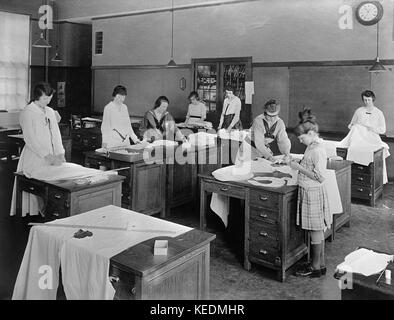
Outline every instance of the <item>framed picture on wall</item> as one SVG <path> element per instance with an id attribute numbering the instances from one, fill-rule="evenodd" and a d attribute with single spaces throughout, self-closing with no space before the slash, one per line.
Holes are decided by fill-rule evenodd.
<path id="1" fill-rule="evenodd" d="M 65 87 L 66 83 L 64 82 L 57 82 L 57 107 L 60 108 L 64 108 L 65 106 Z"/>

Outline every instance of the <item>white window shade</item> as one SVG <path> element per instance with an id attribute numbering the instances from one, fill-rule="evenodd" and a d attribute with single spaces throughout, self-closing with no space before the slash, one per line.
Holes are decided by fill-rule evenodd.
<path id="1" fill-rule="evenodd" d="M 6 110 L 10 111 L 23 109 L 26 106 L 29 94 L 28 91 L 29 81 L 28 77 L 29 73 L 29 36 L 30 28 L 29 16 L 10 13 L 0 11 L 0 100 L 0 110 Z"/>

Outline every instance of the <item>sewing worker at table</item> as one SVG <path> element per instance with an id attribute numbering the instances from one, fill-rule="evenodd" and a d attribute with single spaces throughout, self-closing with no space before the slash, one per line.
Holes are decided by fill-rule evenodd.
<path id="1" fill-rule="evenodd" d="M 192 124 L 199 121 L 204 121 L 206 118 L 206 107 L 204 103 L 199 100 L 199 97 L 197 92 L 196 91 L 192 91 L 189 95 L 188 99 L 189 99 L 190 103 L 188 106 L 188 111 L 186 117 L 185 124 Z"/>
<path id="2" fill-rule="evenodd" d="M 127 89 L 123 86 L 119 85 L 114 88 L 112 95 L 114 99 L 105 106 L 103 114 L 103 119 L 101 127 L 102 137 L 102 147 L 107 148 L 123 146 L 130 146 L 130 137 L 134 143 L 140 143 L 139 139 L 134 132 L 131 125 L 128 108 L 124 103 L 127 93 Z"/>
<path id="3" fill-rule="evenodd" d="M 218 130 L 223 129 L 228 130 L 235 129 L 242 130 L 242 124 L 240 119 L 240 115 L 242 104 L 240 99 L 235 94 L 235 90 L 231 85 L 225 86 L 226 98 L 224 101 L 222 111 L 218 128 Z"/>
<path id="4" fill-rule="evenodd" d="M 302 276 L 319 277 L 326 273 L 324 250 L 325 241 L 324 234 L 324 230 L 331 227 L 332 221 L 332 216 L 330 210 L 329 199 L 326 184 L 323 182 L 328 178 L 327 168 L 327 156 L 323 139 L 319 138 L 318 131 L 318 126 L 313 115 L 311 114 L 310 109 L 305 109 L 299 113 L 300 122 L 295 129 L 295 133 L 300 141 L 307 146 L 303 157 L 300 163 L 287 157 L 286 163 L 293 169 L 298 171 L 298 190 L 297 213 L 296 223 L 309 232 L 311 244 L 312 258 L 312 262 L 305 265 L 295 272 L 297 276 Z"/>
<path id="5" fill-rule="evenodd" d="M 145 113 L 143 121 L 144 139 L 149 142 L 152 142 L 156 140 L 174 140 L 186 142 L 187 140 L 186 138 L 175 124 L 174 119 L 167 109 L 169 104 L 169 100 L 166 96 L 161 96 L 156 99 L 153 110 L 150 110 Z"/>
<path id="6" fill-rule="evenodd" d="M 290 153 L 291 143 L 286 132 L 286 128 L 283 120 L 279 118 L 280 106 L 275 99 L 270 99 L 265 104 L 263 113 L 254 119 L 251 129 L 251 134 L 244 139 L 237 154 L 236 164 L 244 161 L 251 160 L 261 157 L 274 162 L 276 161 L 271 150 L 271 143 L 276 142 L 278 146 L 280 153 L 285 156 L 284 161 L 288 160 Z"/>
<path id="7" fill-rule="evenodd" d="M 65 162 L 65 153 L 58 123 L 54 110 L 48 106 L 52 98 L 54 91 L 48 83 L 40 82 L 34 87 L 32 101 L 21 111 L 19 119 L 23 134 L 25 144 L 20 157 L 17 168 L 17 172 L 24 172 L 22 173 L 30 179 L 32 171 L 47 166 L 58 166 Z M 39 197 L 30 193 L 22 192 L 22 217 L 28 213 L 31 215 L 44 214 L 44 205 L 43 200 Z M 14 183 L 13 195 L 10 214 L 15 216 L 16 210 L 16 188 Z"/>
<path id="8" fill-rule="evenodd" d="M 366 90 L 361 93 L 361 96 L 364 106 L 357 108 L 348 127 L 350 130 L 348 134 L 340 143 L 342 145 L 356 150 L 360 148 L 364 149 L 366 148 L 372 151 L 376 150 L 378 148 L 383 147 L 383 184 L 388 183 L 387 174 L 386 163 L 385 159 L 390 155 L 389 150 L 389 146 L 383 142 L 380 136 L 386 132 L 386 127 L 385 118 L 383 112 L 374 105 L 375 95 L 373 91 L 369 90 Z M 350 160 L 354 161 L 352 158 Z"/>

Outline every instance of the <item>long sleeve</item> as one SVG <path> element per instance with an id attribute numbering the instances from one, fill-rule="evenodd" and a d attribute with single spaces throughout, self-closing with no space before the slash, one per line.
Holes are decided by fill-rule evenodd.
<path id="1" fill-rule="evenodd" d="M 255 119 L 255 121 L 253 122 L 251 130 L 252 134 L 252 139 L 255 143 L 257 150 L 261 153 L 264 158 L 270 158 L 272 155 L 269 149 L 266 147 L 264 142 L 265 140 L 264 133 L 265 135 L 265 129 L 261 119 Z"/>
<path id="2" fill-rule="evenodd" d="M 202 102 L 201 104 L 201 119 L 204 120 L 206 119 L 206 107 Z"/>
<path id="3" fill-rule="evenodd" d="M 375 128 L 375 132 L 379 134 L 384 134 L 386 131 L 386 126 L 384 114 L 379 109 L 377 115 L 377 126 Z"/>
<path id="4" fill-rule="evenodd" d="M 24 141 L 29 148 L 31 150 L 40 157 L 43 158 L 49 154 L 47 146 L 42 142 L 45 140 L 41 139 L 39 133 L 37 129 L 37 125 L 39 125 L 39 118 L 34 114 L 25 110 L 20 113 L 19 121 L 23 132 Z"/>
<path id="5" fill-rule="evenodd" d="M 65 151 L 63 146 L 62 139 L 57 119 L 56 113 L 53 109 L 47 108 L 47 113 L 49 117 L 50 121 L 50 123 L 51 137 L 55 155 L 64 154 L 65 154 Z"/>
<path id="6" fill-rule="evenodd" d="M 136 135 L 131 125 L 130 117 L 129 114 L 127 106 L 124 106 L 122 110 L 123 112 L 122 119 L 124 122 L 125 130 L 127 131 L 126 134 L 132 139 L 135 144 L 139 139 Z"/>
<path id="7" fill-rule="evenodd" d="M 278 147 L 281 154 L 286 155 L 290 154 L 291 144 L 290 140 L 288 137 L 285 126 L 283 121 L 279 120 L 280 121 L 282 122 L 278 123 L 279 127 L 278 126 L 277 141 Z"/>
<path id="8" fill-rule="evenodd" d="M 360 108 L 358 108 L 354 113 L 350 123 L 349 126 L 350 128 L 353 124 L 354 125 L 359 123 L 359 112 Z"/>
<path id="9" fill-rule="evenodd" d="M 111 114 L 109 109 L 109 105 L 107 105 L 104 109 L 103 116 L 103 120 L 101 125 L 102 139 L 102 143 L 105 144 L 105 143 L 108 144 L 111 139 L 112 134 L 111 121 Z"/>

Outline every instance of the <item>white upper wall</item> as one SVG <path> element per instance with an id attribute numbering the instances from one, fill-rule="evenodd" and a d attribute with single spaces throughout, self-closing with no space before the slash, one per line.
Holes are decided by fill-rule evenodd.
<path id="1" fill-rule="evenodd" d="M 354 19 L 354 9 L 360 1 L 352 0 L 296 0 L 292 1 L 278 0 L 262 0 L 174 11 L 174 53 L 175 61 L 180 64 L 188 64 L 192 58 L 204 57 L 253 56 L 253 62 L 318 61 L 333 60 L 373 60 L 376 54 L 376 26 L 362 26 Z M 93 56 L 92 64 L 97 66 L 118 65 L 135 65 L 166 64 L 170 58 L 171 44 L 171 12 L 166 11 L 147 14 L 93 20 L 93 31 L 104 31 L 104 53 L 100 56 Z M 137 11 L 141 10 L 167 8 L 171 6 L 171 0 L 132 1 L 122 0 L 111 2 L 101 0 L 63 0 L 61 10 L 63 18 L 70 18 Z M 379 55 L 381 59 L 394 59 L 393 21 L 394 1 L 381 0 L 385 10 L 384 15 L 380 23 Z M 342 5 L 350 5 L 353 9 L 353 29 L 342 30 L 339 26 L 339 20 L 342 14 L 338 11 Z M 201 1 L 197 0 L 179 1 L 174 1 L 174 7 L 197 3 L 218 1 L 214 0 Z"/>

